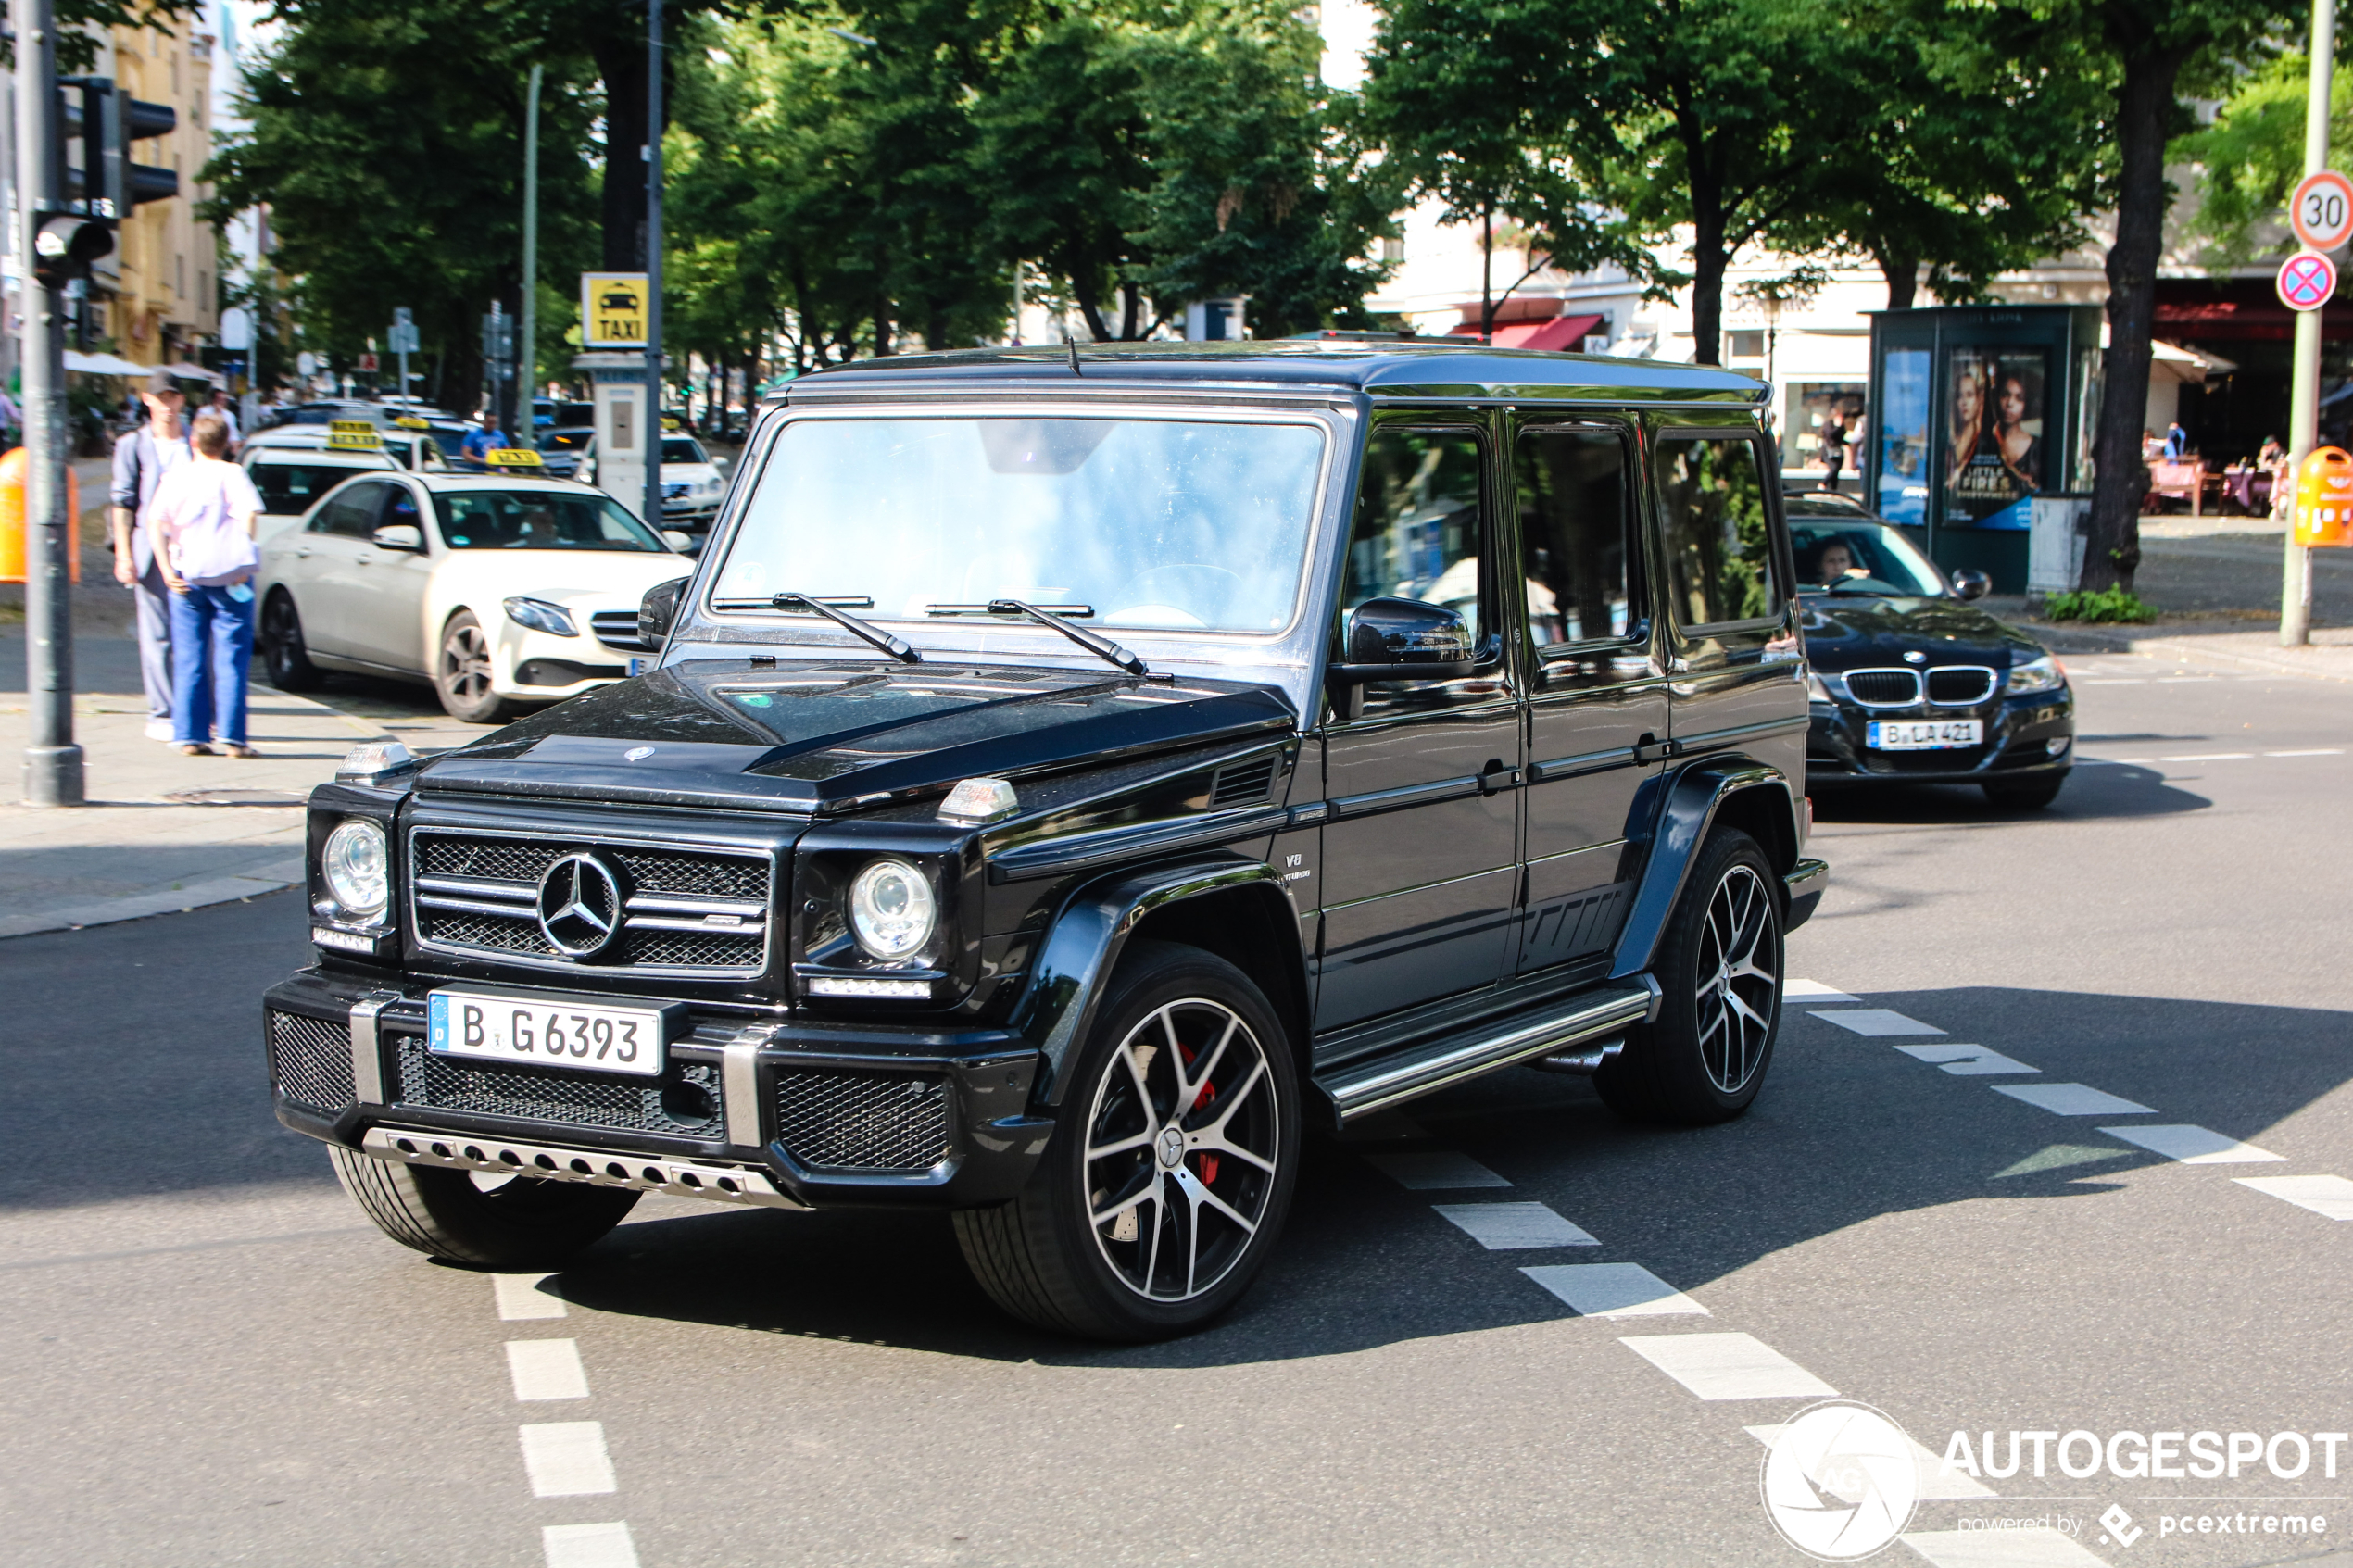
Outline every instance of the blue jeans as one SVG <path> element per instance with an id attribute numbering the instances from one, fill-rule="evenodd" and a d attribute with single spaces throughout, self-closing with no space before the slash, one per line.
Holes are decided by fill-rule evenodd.
<path id="1" fill-rule="evenodd" d="M 172 718 L 175 743 L 203 744 L 211 739 L 217 718 L 219 736 L 224 743 L 246 743 L 246 685 L 253 643 L 256 605 L 250 583 L 233 586 L 190 584 L 185 593 L 168 593 L 173 675 Z"/>

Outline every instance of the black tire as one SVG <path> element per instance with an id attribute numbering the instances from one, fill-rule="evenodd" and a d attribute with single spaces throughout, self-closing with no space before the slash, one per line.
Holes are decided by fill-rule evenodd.
<path id="1" fill-rule="evenodd" d="M 446 621 L 434 656 L 433 674 L 435 690 L 446 711 L 460 721 L 478 723 L 501 723 L 522 711 L 493 690 L 490 642 L 472 611 L 460 609 Z"/>
<path id="2" fill-rule="evenodd" d="M 328 1149 L 339 1182 L 370 1219 L 389 1237 L 418 1251 L 454 1263 L 496 1270 L 558 1269 L 617 1226 L 637 1202 L 637 1191 L 517 1176 L 486 1191 L 464 1170 L 381 1160 L 337 1146 Z"/>
<path id="3" fill-rule="evenodd" d="M 283 588 L 273 590 L 264 606 L 259 631 L 266 671 L 272 686 L 283 691 L 299 692 L 317 690 L 325 684 L 323 674 L 308 659 L 298 611 L 290 594 Z"/>
<path id="4" fill-rule="evenodd" d="M 953 1224 L 967 1264 L 982 1287 L 1010 1314 L 1051 1332 L 1129 1343 L 1170 1337 L 1199 1328 L 1229 1308 L 1247 1290 L 1277 1242 L 1295 1185 L 1301 1148 L 1297 1077 L 1290 1041 L 1259 989 L 1231 963 L 1191 947 L 1148 941 L 1130 949 L 1107 986 L 1088 1040 L 1076 1055 L 1056 1132 L 1024 1193 L 1007 1205 L 956 1213 Z"/>
<path id="5" fill-rule="evenodd" d="M 2021 810 L 2040 809 L 2053 804 L 2067 780 L 2067 771 L 2016 781 L 1986 782 L 1981 785 L 1990 804 L 1997 809 Z"/>
<path id="6" fill-rule="evenodd" d="M 1758 1093 L 1777 1039 L 1783 980 L 1784 895 L 1779 879 L 1754 838 L 1735 829 L 1718 828 L 1705 841 L 1660 944 L 1652 973 L 1662 988 L 1656 1020 L 1629 1031 L 1624 1050 L 1594 1075 L 1596 1087 L 1612 1109 L 1631 1118 L 1698 1125 L 1728 1121 L 1744 1112 Z"/>

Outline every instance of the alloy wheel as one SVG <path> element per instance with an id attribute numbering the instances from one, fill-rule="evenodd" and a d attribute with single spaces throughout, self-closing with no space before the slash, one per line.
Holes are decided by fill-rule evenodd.
<path id="1" fill-rule="evenodd" d="M 470 707 L 480 704 L 489 696 L 492 677 L 491 660 L 487 639 L 478 624 L 463 623 L 451 627 L 445 637 L 441 659 L 443 688 L 457 701 Z"/>
<path id="2" fill-rule="evenodd" d="M 1194 997 L 1169 1002 L 1141 1019 L 1113 1052 L 1093 1097 L 1082 1168 L 1090 1228 L 1103 1258 L 1126 1288 L 1153 1302 L 1182 1302 L 1210 1292 L 1240 1260 L 1263 1222 L 1275 1189 L 1281 1126 L 1265 1046 L 1239 1014 L 1213 999 Z"/>
<path id="3" fill-rule="evenodd" d="M 1702 1065 L 1717 1089 L 1730 1095 L 1744 1087 L 1763 1060 L 1771 1037 L 1780 961 L 1771 891 L 1752 867 L 1738 863 L 1729 869 L 1711 895 L 1701 931 L 1695 1011 Z"/>

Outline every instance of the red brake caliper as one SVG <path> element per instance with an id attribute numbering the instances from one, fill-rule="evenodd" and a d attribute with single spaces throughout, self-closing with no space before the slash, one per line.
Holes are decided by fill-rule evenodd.
<path id="1" fill-rule="evenodd" d="M 1204 1185 L 1214 1185 L 1219 1170 L 1220 1157 L 1214 1153 L 1205 1153 L 1197 1157 L 1200 1175 Z M 1204 1084 L 1189 1111 L 1199 1111 L 1213 1104 L 1216 1097 L 1214 1083 Z M 1180 1047 L 1185 1066 L 1189 1072 L 1197 1055 L 1189 1049 Z"/>

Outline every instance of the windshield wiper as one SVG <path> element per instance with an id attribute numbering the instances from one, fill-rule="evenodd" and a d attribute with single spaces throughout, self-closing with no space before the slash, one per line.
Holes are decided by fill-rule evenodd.
<path id="1" fill-rule="evenodd" d="M 1150 678 L 1153 673 L 1140 658 L 1117 644 L 1074 624 L 1052 612 L 1024 601 L 998 598 L 980 606 L 944 604 L 926 606 L 926 613 L 940 616 L 982 614 L 992 615 L 1021 615 L 1052 629 L 1112 664 L 1137 676 Z M 1091 607 L 1061 607 L 1074 613 L 1092 614 Z"/>
<path id="2" fill-rule="evenodd" d="M 840 596 L 823 598 L 795 592 L 776 593 L 769 602 L 775 609 L 788 610 L 798 606 L 829 619 L 874 646 L 903 663 L 913 664 L 923 662 L 921 654 L 900 638 L 851 615 L 839 607 L 872 608 L 871 596 Z"/>

